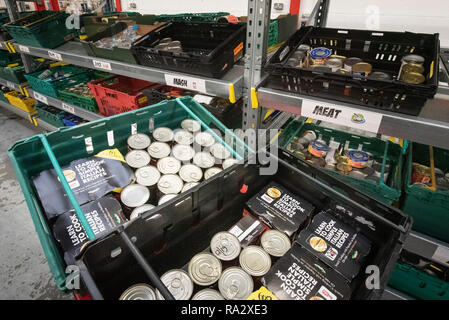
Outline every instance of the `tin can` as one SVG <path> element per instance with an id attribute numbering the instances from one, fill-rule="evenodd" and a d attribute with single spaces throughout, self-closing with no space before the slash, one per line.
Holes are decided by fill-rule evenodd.
<path id="1" fill-rule="evenodd" d="M 212 168 L 207 169 L 204 174 L 204 176 L 205 180 L 206 180 L 221 172 L 223 170 L 221 169 L 216 167 L 212 167 Z"/>
<path id="2" fill-rule="evenodd" d="M 346 61 L 346 56 L 336 55 L 332 55 L 328 57 L 330 58 L 328 59 L 338 59 L 342 61 L 342 67 L 344 64 L 345 59 Z"/>
<path id="3" fill-rule="evenodd" d="M 349 163 L 352 167 L 359 168 L 363 168 L 367 167 L 369 159 L 369 156 L 367 152 L 356 150 L 350 150 L 348 153 Z"/>
<path id="4" fill-rule="evenodd" d="M 123 189 L 120 195 L 120 199 L 122 203 L 126 206 L 130 208 L 134 208 L 139 207 L 145 204 L 149 200 L 150 196 L 150 192 L 148 188 L 142 185 L 136 184 L 130 184 Z"/>
<path id="5" fill-rule="evenodd" d="M 183 181 L 187 183 L 194 182 L 198 182 L 202 179 L 203 175 L 202 169 L 197 166 L 192 164 L 185 164 L 187 165 L 183 165 L 179 171 L 179 175 Z"/>
<path id="6" fill-rule="evenodd" d="M 136 181 L 138 184 L 149 187 L 156 185 L 160 178 L 161 174 L 157 168 L 153 166 L 147 166 L 139 168 L 135 171 Z"/>
<path id="7" fill-rule="evenodd" d="M 378 80 L 389 80 L 391 79 L 390 75 L 384 72 L 376 71 L 374 72 L 373 72 L 369 75 L 369 79 Z"/>
<path id="8" fill-rule="evenodd" d="M 239 256 L 241 250 L 241 246 L 239 241 L 237 237 L 229 232 L 224 231 L 216 234 L 212 237 L 210 244 L 210 249 L 213 254 L 219 259 L 223 261 L 231 261 L 235 259 Z"/>
<path id="9" fill-rule="evenodd" d="M 305 44 L 300 44 L 302 45 L 299 45 L 296 51 L 306 52 L 306 53 L 311 50 L 311 47 L 309 45 Z"/>
<path id="10" fill-rule="evenodd" d="M 174 137 L 174 132 L 170 128 L 164 127 L 158 127 L 160 128 L 156 128 L 153 132 L 153 137 L 156 141 L 168 143 L 172 142 Z"/>
<path id="11" fill-rule="evenodd" d="M 224 270 L 224 271 L 218 283 L 219 290 L 222 296 L 227 300 L 246 300 L 251 293 L 253 292 L 254 284 L 252 277 L 241 268 L 237 267 L 231 267 Z"/>
<path id="12" fill-rule="evenodd" d="M 193 282 L 200 286 L 208 286 L 213 284 L 218 281 L 222 273 L 222 266 L 220 261 L 212 254 L 203 252 L 195 255 L 190 261 L 188 265 L 188 273 L 191 278 Z"/>
<path id="13" fill-rule="evenodd" d="M 119 299 L 120 300 L 157 300 L 156 293 L 154 289 L 150 286 L 146 284 L 140 283 L 142 284 L 137 284 L 130 287 L 123 292 Z"/>
<path id="14" fill-rule="evenodd" d="M 152 159 L 159 159 L 164 158 L 169 156 L 171 152 L 171 148 L 170 147 L 167 143 L 161 142 L 153 142 L 148 148 L 147 150 L 150 155 Z"/>
<path id="15" fill-rule="evenodd" d="M 126 163 L 131 167 L 137 169 L 146 166 L 150 163 L 151 158 L 149 154 L 146 151 L 142 150 L 132 150 L 126 154 L 125 159 Z"/>
<path id="16" fill-rule="evenodd" d="M 223 160 L 228 158 L 231 157 L 231 152 L 224 146 L 220 143 L 215 143 L 215 144 L 211 146 L 209 150 L 212 156 L 219 160 Z"/>
<path id="17" fill-rule="evenodd" d="M 355 64 L 352 66 L 352 72 L 355 73 L 362 73 L 366 76 L 368 76 L 372 71 L 372 65 L 368 63 L 364 62 L 360 62 Z"/>
<path id="18" fill-rule="evenodd" d="M 190 183 L 185 183 L 183 188 L 181 192 L 182 193 L 183 193 L 199 184 L 199 182 L 188 182 Z"/>
<path id="19" fill-rule="evenodd" d="M 313 141 L 317 139 L 316 133 L 314 131 L 308 130 L 304 132 L 302 137 L 298 140 L 298 143 L 300 143 L 304 145 L 307 145 Z"/>
<path id="20" fill-rule="evenodd" d="M 239 261 L 241 268 L 249 274 L 256 277 L 260 277 L 267 273 L 271 267 L 271 259 L 268 253 L 264 251 L 262 247 L 253 245 L 250 245 L 242 250 L 239 257 Z"/>
<path id="21" fill-rule="evenodd" d="M 176 194 L 180 193 L 183 187 L 183 183 L 181 178 L 177 175 L 173 174 L 167 174 L 162 176 L 159 180 L 157 185 L 158 187 L 159 192 L 163 195 L 168 194 Z"/>
<path id="22" fill-rule="evenodd" d="M 223 170 L 224 170 L 238 163 L 238 160 L 234 158 L 229 158 L 225 160 L 224 159 L 222 166 Z"/>
<path id="23" fill-rule="evenodd" d="M 188 274 L 184 271 L 180 269 L 174 269 L 168 271 L 161 276 L 161 280 L 176 300 L 189 300 L 192 295 L 194 287 L 193 283 Z M 156 293 L 158 300 L 164 300 L 164 298 L 160 292 L 156 289 Z"/>
<path id="24" fill-rule="evenodd" d="M 328 149 L 328 145 L 321 141 L 315 140 L 309 144 L 308 151 L 310 154 L 316 157 L 323 157 L 326 155 L 329 148 Z"/>
<path id="25" fill-rule="evenodd" d="M 194 137 L 194 139 L 195 143 L 202 147 L 208 148 L 215 144 L 215 139 L 212 134 L 211 134 L 208 132 L 198 132 Z"/>
<path id="26" fill-rule="evenodd" d="M 223 296 L 217 291 L 213 289 L 203 289 L 198 292 L 193 296 L 192 300 L 224 300 Z"/>
<path id="27" fill-rule="evenodd" d="M 345 69 L 350 72 L 352 72 L 352 67 L 356 64 L 361 62 L 363 61 L 359 58 L 355 57 L 349 57 L 351 58 L 347 58 L 344 63 L 344 69 Z"/>
<path id="28" fill-rule="evenodd" d="M 205 169 L 207 169 L 213 167 L 215 163 L 215 158 L 210 155 L 209 153 L 205 152 L 199 152 L 195 154 L 193 158 L 193 163 L 199 167 Z"/>
<path id="29" fill-rule="evenodd" d="M 418 85 L 416 84 L 421 84 L 425 82 L 425 76 L 419 73 L 413 72 L 408 72 L 410 73 L 405 73 L 401 74 L 400 81 L 405 82 L 403 83 L 413 84 Z"/>
<path id="30" fill-rule="evenodd" d="M 201 129 L 201 123 L 195 120 L 191 119 L 186 119 L 181 122 L 181 126 L 183 129 L 188 131 L 192 133 L 196 133 L 200 131 Z"/>
<path id="31" fill-rule="evenodd" d="M 401 60 L 403 64 L 413 63 L 414 64 L 423 65 L 425 61 L 425 58 L 419 55 L 413 54 L 409 54 L 411 55 L 404 56 Z"/>
<path id="32" fill-rule="evenodd" d="M 181 167 L 181 162 L 177 159 L 173 157 L 164 157 L 166 158 L 159 159 L 157 163 L 157 168 L 160 172 L 161 174 L 165 175 L 170 174 L 174 174 L 178 173 Z"/>
<path id="33" fill-rule="evenodd" d="M 195 153 L 194 149 L 189 145 L 185 145 L 180 144 L 173 146 L 172 153 L 173 157 L 182 162 L 186 162 L 191 161 L 195 154 Z"/>
<path id="34" fill-rule="evenodd" d="M 326 60 L 331 54 L 331 50 L 327 48 L 321 47 L 313 49 L 310 52 L 311 63 L 314 64 L 324 64 L 324 63 Z"/>
<path id="35" fill-rule="evenodd" d="M 330 58 L 326 60 L 325 65 L 330 68 L 331 68 L 332 72 L 337 72 L 343 65 L 343 61 L 340 59 L 332 58 Z"/>
<path id="36" fill-rule="evenodd" d="M 425 70 L 423 66 L 419 64 L 409 63 L 408 64 L 404 64 L 402 67 L 401 74 L 410 73 L 410 72 L 414 72 L 418 73 L 423 74 Z"/>
<path id="37" fill-rule="evenodd" d="M 262 247 L 266 252 L 272 256 L 277 257 L 281 257 L 291 248 L 291 244 L 290 240 L 287 235 L 277 230 L 267 230 L 262 234 L 261 239 L 261 243 Z"/>
<path id="38" fill-rule="evenodd" d="M 144 204 L 143 206 L 137 207 L 132 211 L 130 216 L 130 220 L 132 220 L 138 217 L 140 214 L 153 209 L 155 206 L 151 204 Z"/>
<path id="39" fill-rule="evenodd" d="M 145 134 L 139 133 L 132 135 L 128 137 L 127 141 L 128 147 L 132 150 L 142 150 L 146 149 L 150 145 L 151 141 L 150 137 Z"/>
<path id="40" fill-rule="evenodd" d="M 174 141 L 179 144 L 184 145 L 191 145 L 193 142 L 194 138 L 192 133 L 186 130 L 182 129 L 183 130 L 176 130 L 174 133 Z"/>
<path id="41" fill-rule="evenodd" d="M 161 205 L 169 201 L 177 196 L 177 194 L 167 194 L 165 195 L 164 195 L 159 199 L 158 204 L 159 205 Z"/>

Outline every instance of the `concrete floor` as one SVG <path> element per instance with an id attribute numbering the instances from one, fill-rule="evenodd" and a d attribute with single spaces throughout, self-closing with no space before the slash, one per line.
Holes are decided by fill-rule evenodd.
<path id="1" fill-rule="evenodd" d="M 20 187 L 8 157 L 7 150 L 14 142 L 42 132 L 39 128 L 35 127 L 26 120 L 0 107 L 0 299 L 73 299 L 73 295 L 62 294 L 55 285 L 45 258 Z"/>

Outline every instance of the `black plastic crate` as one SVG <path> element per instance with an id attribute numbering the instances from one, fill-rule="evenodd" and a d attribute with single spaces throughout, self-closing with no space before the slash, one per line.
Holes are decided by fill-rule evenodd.
<path id="1" fill-rule="evenodd" d="M 384 205 L 371 198 L 358 196 L 353 189 L 307 164 L 298 169 L 272 156 L 273 160 L 278 160 L 278 172 L 274 175 L 261 175 L 258 164 L 236 165 L 223 171 L 209 180 L 191 189 L 178 198 L 145 213 L 125 226 L 88 244 L 78 261 L 81 272 L 81 277 L 93 298 L 118 299 L 122 292 L 133 284 L 145 282 L 157 288 L 161 285 L 152 281 L 142 266 L 149 265 L 160 277 L 166 270 L 184 267 L 193 255 L 208 248 L 212 235 L 220 231 L 227 230 L 241 218 L 245 202 L 262 189 L 265 185 L 274 180 L 300 196 L 313 203 L 318 212 L 335 201 L 340 204 L 339 218 L 365 235 L 373 244 L 365 265 L 375 265 L 379 267 L 380 275 L 380 289 L 369 290 L 365 285 L 366 275 L 362 269 L 357 278 L 353 280 L 353 299 L 380 299 L 411 226 L 411 219 L 398 210 Z M 338 188 L 352 195 L 352 199 L 334 191 Z M 317 176 L 329 182 L 329 187 L 312 177 Z M 246 193 L 239 192 L 244 184 L 248 187 Z"/>
<path id="2" fill-rule="evenodd" d="M 244 54 L 245 48 L 246 26 L 241 24 L 190 23 L 184 22 L 173 22 L 150 32 L 133 44 L 132 49 L 134 55 L 139 64 L 147 66 L 212 77 L 220 77 L 226 73 Z M 170 38 L 181 42 L 183 51 L 178 53 L 162 50 L 158 50 L 154 48 L 163 38 Z"/>
<path id="3" fill-rule="evenodd" d="M 427 100 L 436 94 L 438 83 L 438 68 L 439 34 L 423 34 L 407 32 L 391 32 L 305 27 L 300 29 L 280 48 L 270 60 L 266 67 L 270 74 L 264 85 L 271 88 L 287 91 L 299 94 L 319 97 L 357 104 L 384 110 L 393 111 L 417 116 Z M 366 77 L 326 72 L 288 66 L 287 61 L 300 44 L 307 44 L 313 48 L 324 47 L 331 49 L 332 54 L 348 57 L 357 57 L 373 65 L 373 71 L 381 71 L 390 74 L 392 80 L 376 80 Z M 411 54 L 422 55 L 426 59 L 424 64 L 426 80 L 423 84 L 417 85 L 408 84 L 398 80 L 397 76 L 400 70 L 402 57 Z"/>

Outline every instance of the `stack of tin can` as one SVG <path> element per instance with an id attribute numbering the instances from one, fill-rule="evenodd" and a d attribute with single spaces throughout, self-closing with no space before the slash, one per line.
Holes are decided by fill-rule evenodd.
<path id="1" fill-rule="evenodd" d="M 207 179 L 238 162 L 233 158 L 229 147 L 220 140 L 215 138 L 212 130 L 201 131 L 201 123 L 191 119 L 182 120 L 179 128 L 174 130 L 167 127 L 156 128 L 152 133 L 152 137 L 142 133 L 136 133 L 130 136 L 127 141 L 129 151 L 125 157 L 127 164 L 135 170 L 135 182 L 124 188 L 120 194 L 121 201 L 129 215 L 130 219 L 134 219 L 140 214 L 147 211 L 172 199 L 178 195 L 197 185 L 202 181 Z"/>
<path id="2" fill-rule="evenodd" d="M 420 186 L 424 188 L 431 189 L 435 186 L 436 190 L 449 192 L 449 172 L 445 172 L 439 168 L 435 167 L 433 169 L 433 174 L 432 172 L 432 168 L 418 163 L 413 162 L 412 165 L 412 184 Z M 435 185 L 433 185 L 432 176 L 434 177 Z"/>
<path id="3" fill-rule="evenodd" d="M 425 70 L 424 65 L 425 60 L 424 57 L 415 54 L 411 54 L 403 57 L 401 61 L 402 61 L 401 68 L 399 72 L 399 80 L 406 83 L 413 84 L 421 84 L 425 82 L 425 78 L 424 73 Z"/>

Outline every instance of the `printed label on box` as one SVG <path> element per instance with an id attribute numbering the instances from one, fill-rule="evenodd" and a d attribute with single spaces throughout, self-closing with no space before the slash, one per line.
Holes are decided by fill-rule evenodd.
<path id="1" fill-rule="evenodd" d="M 167 85 L 201 92 L 206 93 L 206 85 L 205 80 L 189 77 L 179 75 L 169 74 L 165 74 L 165 80 Z"/>
<path id="2" fill-rule="evenodd" d="M 93 60 L 93 66 L 96 68 L 105 70 L 110 71 L 112 70 L 111 64 L 106 62 L 95 60 Z"/>

